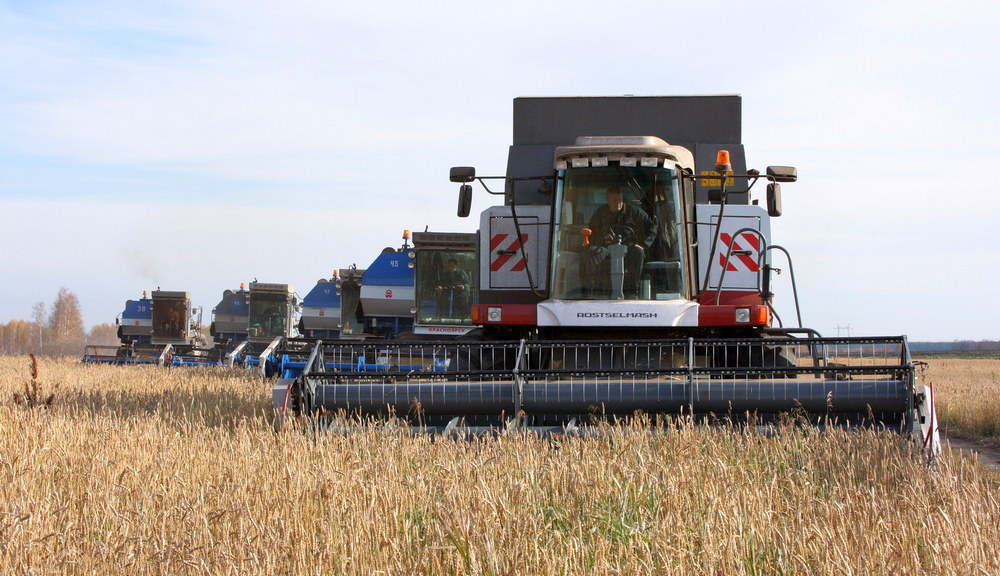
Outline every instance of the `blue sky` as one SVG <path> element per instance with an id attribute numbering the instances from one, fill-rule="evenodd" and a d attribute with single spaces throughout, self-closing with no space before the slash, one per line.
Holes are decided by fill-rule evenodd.
<path id="1" fill-rule="evenodd" d="M 749 166 L 797 165 L 801 180 L 784 188 L 784 215 L 772 223 L 773 239 L 793 255 L 804 323 L 828 335 L 908 335 L 914 340 L 997 339 L 999 260 L 994 253 L 1000 123 L 995 2 L 840 2 L 813 6 L 792 2 L 664 3 L 639 7 L 595 2 L 386 2 L 348 6 L 325 2 L 157 2 L 0 1 L 0 270 L 0 322 L 30 317 L 34 302 L 51 303 L 61 285 L 78 294 L 87 326 L 114 320 L 125 300 L 157 288 L 191 291 L 195 305 L 211 310 L 224 290 L 252 280 L 293 283 L 302 295 L 334 268 L 371 263 L 383 246 L 397 246 L 402 229 L 472 231 L 479 222 L 455 217 L 456 188 L 446 178 L 452 165 L 475 165 L 481 174 L 502 174 L 511 137 L 511 101 L 518 96 L 741 94 Z M 788 286 L 778 297 L 783 319 L 794 318 Z M 476 213 L 492 201 L 482 193 L 473 202 Z"/>

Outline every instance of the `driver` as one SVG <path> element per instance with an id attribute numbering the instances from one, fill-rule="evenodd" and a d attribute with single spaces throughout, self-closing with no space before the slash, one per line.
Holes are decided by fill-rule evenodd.
<path id="1" fill-rule="evenodd" d="M 638 298 L 640 277 L 645 258 L 645 249 L 651 247 L 655 239 L 656 229 L 648 214 L 637 206 L 625 203 L 622 190 L 618 187 L 608 188 L 606 195 L 606 205 L 599 206 L 590 219 L 589 228 L 593 230 L 589 255 L 583 259 L 583 273 L 599 296 L 607 297 L 610 287 L 610 269 L 609 254 L 606 247 L 619 241 L 627 247 L 624 264 L 625 269 L 624 284 L 625 297 L 629 299 Z"/>

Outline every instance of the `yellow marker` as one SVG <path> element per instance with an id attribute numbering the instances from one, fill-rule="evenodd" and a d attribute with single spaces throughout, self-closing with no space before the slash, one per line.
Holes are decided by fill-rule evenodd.
<path id="1" fill-rule="evenodd" d="M 726 177 L 726 185 L 731 186 L 735 184 L 735 180 L 732 176 L 734 172 L 728 171 L 723 174 L 717 171 L 703 171 L 699 174 L 702 176 L 721 176 L 725 175 L 730 177 Z M 717 187 L 721 186 L 721 178 L 701 178 L 700 180 L 703 186 L 713 187 Z"/>

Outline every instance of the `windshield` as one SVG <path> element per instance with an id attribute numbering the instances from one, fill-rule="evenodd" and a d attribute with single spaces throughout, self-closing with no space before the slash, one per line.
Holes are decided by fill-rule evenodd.
<path id="1" fill-rule="evenodd" d="M 159 339 L 184 339 L 187 334 L 187 302 L 180 300 L 157 300 L 153 308 L 152 337 Z"/>
<path id="2" fill-rule="evenodd" d="M 554 230 L 553 298 L 571 300 L 635 299 L 645 300 L 668 300 L 686 297 L 686 292 L 679 246 L 680 222 L 679 189 L 675 170 L 661 167 L 625 167 L 612 165 L 604 167 L 571 168 L 562 173 L 557 190 Z"/>
<path id="3" fill-rule="evenodd" d="M 288 315 L 288 299 L 286 295 L 282 294 L 252 293 L 249 309 L 248 332 L 250 337 L 275 337 L 285 335 Z"/>
<path id="4" fill-rule="evenodd" d="M 425 324 L 458 324 L 471 322 L 470 313 L 471 305 L 477 303 L 476 286 L 473 280 L 476 263 L 476 255 L 474 250 L 434 250 L 421 253 L 417 264 L 415 293 L 417 300 L 417 322 Z"/>

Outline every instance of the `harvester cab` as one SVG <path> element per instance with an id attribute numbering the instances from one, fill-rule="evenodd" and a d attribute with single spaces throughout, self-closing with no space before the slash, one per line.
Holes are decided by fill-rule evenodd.
<path id="1" fill-rule="evenodd" d="M 476 327 L 472 322 L 471 314 L 472 306 L 478 303 L 477 233 L 449 233 L 424 231 L 413 234 L 414 247 L 411 259 L 415 272 L 415 294 L 416 306 L 413 312 L 416 316 L 415 334 L 425 337 L 455 337 L 465 335 Z"/>
<path id="2" fill-rule="evenodd" d="M 266 283 L 254 281 L 250 287 L 248 322 L 248 339 L 255 343 L 270 343 L 276 338 L 287 338 L 294 336 L 295 324 L 295 317 L 297 310 L 297 300 L 292 286 L 287 284 Z"/>
<path id="3" fill-rule="evenodd" d="M 191 321 L 193 315 L 190 294 L 186 292 L 155 290 L 152 295 L 152 334 L 151 343 L 158 346 L 175 345 L 181 346 L 189 344 L 192 336 L 193 327 Z"/>
<path id="4" fill-rule="evenodd" d="M 261 369 L 266 375 L 276 370 L 276 362 L 275 351 L 289 339 L 296 336 L 298 300 L 292 285 L 254 281 L 250 283 L 247 328 L 247 345 L 243 353 L 243 361 L 244 365 Z"/>
<path id="5" fill-rule="evenodd" d="M 505 204 L 484 210 L 480 220 L 480 303 L 473 307 L 472 318 L 493 333 L 519 337 L 530 333 L 553 338 L 628 329 L 653 337 L 726 336 L 758 336 L 773 327 L 775 317 L 770 300 L 770 217 L 780 215 L 780 182 L 795 182 L 795 168 L 770 166 L 765 174 L 747 169 L 740 134 L 738 97 L 651 99 L 653 104 L 684 113 L 660 115 L 658 122 L 637 124 L 628 112 L 634 99 L 609 99 L 601 121 L 617 122 L 619 133 L 653 132 L 645 136 L 590 136 L 580 131 L 610 132 L 611 128 L 586 120 L 585 111 L 595 104 L 589 99 L 518 99 L 515 103 L 515 136 L 525 139 L 511 147 L 505 184 Z M 468 183 L 478 180 L 486 189 L 489 178 L 477 177 L 473 167 L 452 168 L 451 181 L 462 183 L 460 209 L 468 207 Z M 767 180 L 767 209 L 751 198 L 750 189 L 761 179 Z M 540 128 L 518 118 L 556 118 Z M 546 116 L 553 104 L 563 106 L 563 115 Z M 685 145 L 670 144 L 660 136 L 678 137 Z M 569 116 L 577 126 L 562 124 Z"/>
<path id="6" fill-rule="evenodd" d="M 218 361 L 214 356 L 215 352 L 207 348 L 207 342 L 201 331 L 203 310 L 192 306 L 189 292 L 156 290 L 152 295 L 152 335 L 151 339 L 152 353 L 156 354 L 161 365 L 186 366 L 217 365 Z"/>

